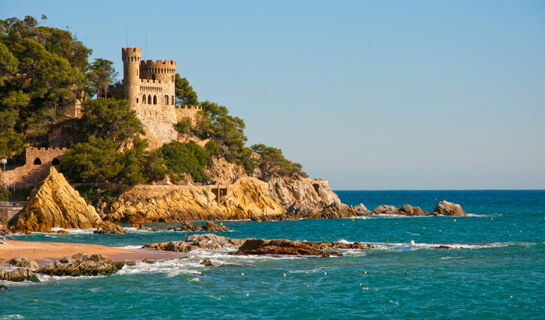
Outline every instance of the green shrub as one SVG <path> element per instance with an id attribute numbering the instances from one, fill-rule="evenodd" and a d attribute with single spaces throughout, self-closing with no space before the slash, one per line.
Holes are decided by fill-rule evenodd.
<path id="1" fill-rule="evenodd" d="M 186 143 L 181 143 L 177 141 L 173 141 L 161 147 L 160 152 L 166 164 L 169 173 L 176 179 L 181 179 L 186 174 L 190 174 L 195 182 L 204 182 L 208 179 L 204 172 L 204 167 L 211 165 L 211 159 L 208 154 L 208 152 L 193 141 Z"/>

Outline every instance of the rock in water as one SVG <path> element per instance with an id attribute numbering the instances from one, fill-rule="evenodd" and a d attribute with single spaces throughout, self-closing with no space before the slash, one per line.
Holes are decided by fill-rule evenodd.
<path id="1" fill-rule="evenodd" d="M 381 205 L 374 209 L 372 213 L 375 214 L 399 214 L 399 212 L 397 208 L 395 206 L 391 205 Z"/>
<path id="2" fill-rule="evenodd" d="M 83 253 L 79 253 L 70 257 L 64 258 L 51 263 L 46 266 L 41 268 L 36 271 L 37 273 L 55 276 L 86 276 L 109 275 L 114 273 L 121 269 L 125 264 L 125 262 L 114 262 L 99 254 L 95 254 L 90 257 Z"/>
<path id="3" fill-rule="evenodd" d="M 32 195 L 30 200 L 21 212 L 12 218 L 9 223 L 10 230 L 17 232 L 51 232 L 51 228 L 57 227 L 62 228 L 92 228 L 97 226 L 103 221 L 92 206 L 87 204 L 75 189 L 71 187 L 62 174 L 57 172 L 54 166 L 52 166 L 49 174 L 43 182 L 38 190 Z"/>
<path id="4" fill-rule="evenodd" d="M 109 234 L 118 235 L 125 234 L 128 232 L 125 232 L 123 228 L 119 225 L 109 222 L 104 221 L 98 226 L 97 230 L 94 231 L 95 234 Z"/>
<path id="5" fill-rule="evenodd" d="M 433 211 L 432 214 L 436 215 L 457 216 L 467 216 L 467 215 L 463 210 L 460 205 L 455 203 L 449 202 L 445 200 L 441 200 L 437 205 Z"/>
<path id="6" fill-rule="evenodd" d="M 205 266 L 208 267 L 212 267 L 213 265 L 210 259 L 207 258 L 205 259 L 204 260 L 200 262 L 200 264 Z"/>
<path id="7" fill-rule="evenodd" d="M 8 264 L 18 267 L 32 269 L 37 269 L 39 266 L 37 262 L 31 259 L 24 257 L 17 257 L 10 259 L 8 262 Z"/>
<path id="8" fill-rule="evenodd" d="M 314 247 L 304 242 L 281 239 L 270 240 L 258 239 L 247 239 L 244 243 L 233 255 L 305 255 L 326 257 L 333 256 L 342 256 L 342 254 L 338 252 L 321 250 Z"/>
<path id="9" fill-rule="evenodd" d="M 0 280 L 11 281 L 17 282 L 28 281 L 39 282 L 39 280 L 32 270 L 25 268 L 18 268 L 14 270 L 9 270 L 1 269 L 0 267 Z"/>
<path id="10" fill-rule="evenodd" d="M 371 213 L 371 211 L 367 209 L 363 203 L 360 203 L 358 206 L 354 207 L 355 212 L 359 215 L 366 215 Z"/>
<path id="11" fill-rule="evenodd" d="M 198 249 L 208 249 L 233 248 L 239 248 L 245 240 L 243 239 L 233 239 L 212 234 L 196 234 L 188 237 L 187 240 L 165 242 L 161 243 L 146 244 L 143 248 L 152 248 L 160 250 L 179 252 L 187 252 Z"/>

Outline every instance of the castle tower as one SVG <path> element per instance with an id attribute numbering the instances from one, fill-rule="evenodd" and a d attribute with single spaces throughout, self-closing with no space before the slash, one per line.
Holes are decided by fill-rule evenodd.
<path id="1" fill-rule="evenodd" d="M 131 107 L 136 106 L 139 102 L 140 70 L 141 56 L 141 52 L 140 48 L 122 48 L 122 57 L 124 68 L 124 81 L 123 92 L 124 98 L 128 100 Z"/>
<path id="2" fill-rule="evenodd" d="M 142 79 L 155 80 L 160 81 L 164 83 L 174 82 L 176 70 L 176 61 L 172 60 L 155 60 L 157 61 L 150 60 L 142 61 L 140 70 Z"/>

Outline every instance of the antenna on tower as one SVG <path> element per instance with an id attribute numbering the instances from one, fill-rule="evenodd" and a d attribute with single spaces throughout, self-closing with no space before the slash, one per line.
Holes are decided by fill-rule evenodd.
<path id="1" fill-rule="evenodd" d="M 144 54 L 144 60 L 148 59 L 147 58 L 147 31 L 145 34 L 145 39 Z"/>
<path id="2" fill-rule="evenodd" d="M 128 33 L 127 22 L 125 26 L 126 40 L 126 45 L 127 49 L 129 47 L 128 42 Z"/>

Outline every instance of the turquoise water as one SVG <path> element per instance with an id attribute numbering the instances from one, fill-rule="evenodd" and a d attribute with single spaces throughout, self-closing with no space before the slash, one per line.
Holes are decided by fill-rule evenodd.
<path id="1" fill-rule="evenodd" d="M 407 203 L 429 210 L 442 198 L 458 203 L 473 216 L 461 218 L 435 217 L 368 217 L 356 219 L 268 222 L 230 221 L 223 223 L 234 231 L 222 234 L 231 237 L 287 238 L 300 240 L 361 241 L 374 243 L 378 248 L 367 251 L 344 251 L 345 257 L 319 259 L 297 258 L 244 257 L 229 256 L 227 251 L 200 251 L 192 253 L 188 259 L 159 262 L 152 265 L 141 263 L 108 277 L 66 278 L 43 277 L 41 283 L 8 284 L 10 290 L 0 292 L 0 319 L 77 319 L 98 318 L 107 319 L 130 318 L 198 319 L 207 318 L 242 319 L 345 319 L 368 318 L 405 319 L 544 319 L 545 312 L 545 191 L 338 191 L 344 203 L 356 205 L 362 202 L 371 209 L 380 204 L 400 205 Z M 94 235 L 87 231 L 67 235 L 51 234 L 20 235 L 16 239 L 98 243 L 117 247 L 136 246 L 151 242 L 185 239 L 191 233 L 169 232 L 148 232 L 132 230 L 129 234 L 120 236 Z M 439 244 L 449 244 L 465 248 L 452 250 L 432 249 Z M 218 267 L 206 268 L 198 264 L 206 256 Z M 477 245 L 483 243 L 492 245 L 484 248 Z"/>

